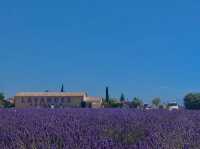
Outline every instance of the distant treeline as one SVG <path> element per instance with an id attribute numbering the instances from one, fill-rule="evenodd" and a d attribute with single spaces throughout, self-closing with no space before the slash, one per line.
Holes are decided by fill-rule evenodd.
<path id="1" fill-rule="evenodd" d="M 5 100 L 5 97 L 3 93 L 0 93 L 0 108 L 9 108 L 14 107 L 14 104 L 7 100 Z"/>
<path id="2" fill-rule="evenodd" d="M 200 93 L 190 93 L 186 95 L 183 100 L 184 104 L 184 107 L 187 109 L 200 109 Z M 111 98 L 110 99 L 109 89 L 110 88 L 106 87 L 106 95 L 103 104 L 106 107 L 118 107 L 123 106 L 124 103 L 126 103 L 125 95 L 122 93 L 119 99 L 120 102 L 117 102 Z M 139 107 L 143 107 L 144 105 L 143 100 L 137 97 L 134 97 L 129 103 L 130 107 L 138 108 Z M 161 99 L 158 97 L 157 97 L 152 100 L 152 104 L 154 107 L 161 108 L 161 109 L 167 107 L 168 105 L 161 102 Z"/>
<path id="3" fill-rule="evenodd" d="M 137 97 L 135 97 L 130 101 L 131 100 L 126 100 L 125 95 L 122 93 L 119 99 L 115 99 L 111 98 L 109 93 L 109 89 L 107 86 L 106 89 L 105 97 L 103 100 L 102 106 L 105 107 L 114 107 L 112 108 L 118 107 L 122 107 L 127 106 L 131 108 L 139 108 L 144 107 L 144 103 L 143 100 Z M 187 109 L 200 109 L 200 93 L 190 93 L 186 95 L 183 100 L 184 104 L 184 107 Z M 0 93 L 0 108 L 9 108 L 14 107 L 14 103 L 11 102 L 5 99 L 5 97 L 3 93 Z M 167 104 L 162 103 L 160 98 L 158 97 L 157 97 L 152 100 L 152 106 L 156 107 L 157 108 L 163 109 L 163 108 L 167 107 Z"/>

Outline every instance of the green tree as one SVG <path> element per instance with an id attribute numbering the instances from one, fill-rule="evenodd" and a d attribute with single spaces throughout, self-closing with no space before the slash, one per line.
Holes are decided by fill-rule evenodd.
<path id="1" fill-rule="evenodd" d="M 104 100 L 102 104 L 104 108 L 118 108 L 122 107 L 122 103 L 118 101 L 113 99 L 109 99 L 109 101 L 107 102 Z"/>
<path id="2" fill-rule="evenodd" d="M 106 102 L 109 102 L 109 89 L 110 88 L 106 87 Z"/>
<path id="3" fill-rule="evenodd" d="M 187 94 L 184 98 L 184 104 L 186 109 L 200 109 L 200 93 L 191 93 Z"/>
<path id="4" fill-rule="evenodd" d="M 159 107 L 159 106 L 161 103 L 161 99 L 158 97 L 157 97 L 152 100 L 152 104 L 157 107 Z"/>
<path id="5" fill-rule="evenodd" d="M 86 106 L 86 102 L 85 101 L 81 101 L 81 108 L 85 108 Z"/>
<path id="6" fill-rule="evenodd" d="M 122 107 L 122 103 L 119 102 L 115 100 L 110 99 L 112 100 L 109 100 L 109 107 L 114 108 L 118 108 Z"/>
<path id="7" fill-rule="evenodd" d="M 143 105 L 143 101 L 140 99 L 136 97 L 134 97 L 131 103 L 132 107 L 136 108 L 144 106 Z"/>
<path id="8" fill-rule="evenodd" d="M 120 101 L 122 102 L 125 101 L 125 97 L 123 93 L 122 93 L 120 97 Z"/>
<path id="9" fill-rule="evenodd" d="M 165 108 L 164 104 L 161 104 L 157 107 L 160 109 L 165 109 Z"/>
<path id="10" fill-rule="evenodd" d="M 64 92 L 64 85 L 62 84 L 61 88 L 61 92 Z"/>
<path id="11" fill-rule="evenodd" d="M 5 98 L 5 97 L 3 93 L 0 93 L 0 100 L 4 100 Z"/>
<path id="12" fill-rule="evenodd" d="M 11 104 L 9 101 L 5 100 L 5 97 L 3 93 L 0 93 L 0 108 L 9 108 L 14 107 L 14 104 Z"/>
<path id="13" fill-rule="evenodd" d="M 5 97 L 3 93 L 0 93 L 0 108 L 4 108 L 5 103 L 4 99 Z"/>

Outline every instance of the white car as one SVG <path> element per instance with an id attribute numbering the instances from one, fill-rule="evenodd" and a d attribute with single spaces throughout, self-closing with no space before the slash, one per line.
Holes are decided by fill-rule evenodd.
<path id="1" fill-rule="evenodd" d="M 171 102 L 169 103 L 168 104 L 168 108 L 170 111 L 174 110 L 178 110 L 179 108 L 178 104 L 175 102 Z"/>
<path id="2" fill-rule="evenodd" d="M 144 104 L 144 108 L 145 110 L 149 110 L 153 109 L 150 105 L 146 104 Z"/>

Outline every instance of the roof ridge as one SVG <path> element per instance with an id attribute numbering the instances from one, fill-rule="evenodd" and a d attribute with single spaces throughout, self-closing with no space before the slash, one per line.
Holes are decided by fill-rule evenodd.
<path id="1" fill-rule="evenodd" d="M 81 96 L 79 95 L 83 96 L 88 94 L 85 92 L 20 92 L 15 95 L 17 96 L 62 96 L 69 95 L 74 96 L 78 95 Z"/>

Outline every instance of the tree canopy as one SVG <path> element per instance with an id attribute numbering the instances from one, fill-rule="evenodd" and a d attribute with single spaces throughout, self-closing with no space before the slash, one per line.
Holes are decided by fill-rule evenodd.
<path id="1" fill-rule="evenodd" d="M 109 100 L 109 89 L 110 88 L 106 87 L 106 99 L 105 97 L 107 103 Z"/>
<path id="2" fill-rule="evenodd" d="M 132 101 L 132 106 L 135 108 L 141 107 L 143 105 L 143 101 L 140 99 L 136 97 L 134 97 Z"/>
<path id="3" fill-rule="evenodd" d="M 61 88 L 61 92 L 64 92 L 64 85 L 62 84 Z"/>
<path id="4" fill-rule="evenodd" d="M 12 104 L 7 100 L 5 100 L 5 97 L 3 93 L 0 93 L 0 108 L 9 108 L 14 107 L 14 104 Z"/>
<path id="5" fill-rule="evenodd" d="M 121 101 L 125 101 L 125 97 L 123 93 L 122 93 L 120 97 L 120 101 L 123 102 Z"/>
<path id="6" fill-rule="evenodd" d="M 0 93 L 0 100 L 4 100 L 5 98 L 5 97 L 3 93 Z"/>
<path id="7" fill-rule="evenodd" d="M 152 104 L 156 106 L 156 107 L 160 107 L 159 106 L 161 102 L 161 99 L 158 97 L 157 97 L 152 100 Z"/>
<path id="8" fill-rule="evenodd" d="M 187 94 L 184 98 L 184 104 L 186 109 L 200 109 L 200 93 L 191 93 Z"/>

